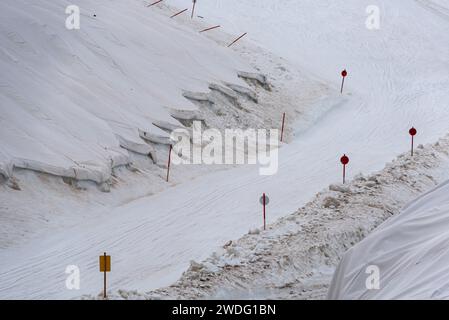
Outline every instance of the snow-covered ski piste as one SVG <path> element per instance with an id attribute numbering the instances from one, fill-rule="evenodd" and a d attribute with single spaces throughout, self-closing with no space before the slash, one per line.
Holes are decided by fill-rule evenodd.
<path id="1" fill-rule="evenodd" d="M 117 299 L 320 299 L 326 298 L 334 269 L 344 253 L 361 240 L 380 224 L 387 219 L 386 228 L 389 224 L 389 218 L 398 214 L 403 206 L 421 194 L 431 190 L 444 181 L 449 178 L 449 138 L 445 137 L 434 144 L 424 146 L 420 145 L 413 158 L 408 153 L 400 156 L 380 171 L 367 176 L 359 175 L 347 184 L 332 184 L 299 210 L 278 220 L 265 232 L 258 229 L 251 230 L 248 234 L 240 239 L 228 242 L 208 258 L 200 262 L 192 261 L 190 267 L 176 283 L 169 287 L 146 293 L 134 291 L 120 290 L 110 297 Z M 377 260 L 370 256 L 371 252 L 362 247 L 357 252 L 367 255 L 365 260 L 355 259 L 351 272 L 364 280 L 358 286 L 368 291 L 365 286 L 366 275 L 365 268 Z M 360 299 L 365 296 L 351 296 L 338 293 L 329 295 L 331 299 L 342 298 Z M 416 245 L 422 243 L 418 233 L 406 229 L 407 234 L 414 238 Z M 439 238 L 441 234 L 432 232 L 427 238 Z M 386 244 L 379 242 L 378 247 L 381 252 L 385 250 Z M 432 219 L 430 223 L 444 228 L 444 222 L 439 224 Z M 369 237 L 360 244 L 372 245 Z M 351 281 L 342 276 L 343 286 Z M 397 235 L 401 227 L 389 231 Z M 395 218 L 399 224 L 404 213 Z M 403 272 L 404 277 L 415 273 Z M 339 292 L 340 288 L 335 288 L 332 292 Z M 422 298 L 432 298 L 423 294 Z M 361 266 L 359 261 L 366 261 Z M 396 250 L 404 250 L 403 246 Z"/>
<path id="2" fill-rule="evenodd" d="M 103 299 L 107 292 L 109 299 L 300 299 L 435 298 L 448 297 L 446 287 L 438 287 L 445 259 L 435 266 L 429 262 L 415 272 L 426 272 L 431 280 L 423 292 L 394 272 L 425 252 L 436 252 L 445 239 L 435 240 L 441 230 L 430 226 L 419 233 L 427 247 L 410 246 L 407 259 L 400 255 L 409 237 L 393 238 L 395 234 L 414 232 L 427 211 L 435 213 L 434 223 L 446 226 L 443 194 L 449 173 L 449 40 L 449 4 L 444 0 L 294 0 L 197 0 L 193 9 L 191 0 L 94 0 L 79 0 L 75 5 L 63 0 L 1 0 L 0 5 L 0 158 L 0 299 Z M 227 163 L 176 164 L 183 157 L 177 148 L 172 133 L 181 131 L 194 148 L 209 148 L 213 141 L 195 141 L 198 126 L 224 136 L 227 130 L 272 130 L 281 134 L 267 144 L 273 154 L 273 172 L 263 175 L 262 165 Z M 380 266 L 380 287 L 370 291 L 365 282 L 365 268 L 371 265 Z M 107 291 L 103 291 L 103 273 L 99 272 L 98 258 L 106 253 L 111 257 L 112 270 L 107 273 Z M 435 196 L 421 196 L 441 184 Z M 382 251 L 391 244 L 391 253 Z M 250 149 L 242 153 L 250 159 Z"/>

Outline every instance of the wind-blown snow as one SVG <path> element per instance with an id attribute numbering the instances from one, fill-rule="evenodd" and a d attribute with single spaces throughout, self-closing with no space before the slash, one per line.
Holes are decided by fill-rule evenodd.
<path id="1" fill-rule="evenodd" d="M 252 70 L 249 66 L 230 51 L 216 45 L 191 29 L 182 26 L 153 8 L 147 8 L 145 2 L 134 0 L 127 1 L 83 0 L 75 2 L 81 8 L 81 30 L 69 30 L 65 28 L 65 9 L 72 2 L 47 0 L 32 1 L 20 0 L 5 0 L 0 2 L 0 68 L 2 75 L 0 82 L 0 175 L 10 176 L 11 167 L 24 168 L 82 180 L 91 180 L 101 183 L 110 178 L 111 168 L 131 162 L 124 147 L 142 153 L 150 154 L 150 148 L 139 136 L 138 130 L 157 137 L 168 137 L 167 133 L 152 124 L 161 120 L 180 126 L 170 115 L 170 109 L 191 110 L 197 108 L 182 96 L 183 90 L 206 91 L 209 83 L 225 81 L 245 85 L 237 76 L 237 70 Z"/>
<path id="2" fill-rule="evenodd" d="M 1 297 L 69 297 L 98 292 L 97 255 L 107 250 L 114 258 L 114 271 L 111 275 L 111 289 L 151 289 L 170 284 L 180 276 L 191 260 L 201 261 L 219 246 L 261 225 L 261 209 L 258 200 L 262 192 L 266 192 L 271 200 L 268 212 L 268 223 L 296 210 L 326 186 L 341 181 L 340 155 L 349 155 L 348 180 L 360 172 L 366 173 L 381 169 L 386 162 L 409 149 L 410 139 L 407 133 L 412 124 L 418 129 L 417 143 L 434 142 L 449 130 L 449 76 L 449 45 L 442 37 L 449 32 L 449 24 L 444 10 L 440 10 L 429 1 L 400 1 L 378 0 L 382 16 L 381 30 L 367 30 L 365 9 L 372 1 L 358 0 L 309 0 L 305 1 L 237 0 L 215 1 L 200 1 L 196 12 L 206 17 L 204 24 L 220 23 L 223 29 L 237 36 L 246 31 L 248 35 L 235 50 L 242 50 L 246 57 L 265 56 L 267 52 L 248 45 L 250 40 L 285 59 L 296 68 L 308 72 L 311 79 L 327 83 L 338 96 L 324 97 L 310 108 L 328 111 L 324 117 L 311 117 L 306 131 L 303 125 L 288 123 L 288 127 L 297 132 L 295 141 L 281 149 L 278 175 L 261 178 L 256 168 L 243 167 L 230 171 L 210 174 L 158 194 L 137 200 L 86 219 L 73 228 L 58 230 L 31 243 L 2 251 L 0 258 L 8 263 L 0 266 Z M 75 137 L 89 135 L 89 128 L 102 128 L 91 144 L 66 140 L 58 151 L 82 163 L 94 153 L 102 161 L 110 155 L 96 144 L 123 155 L 114 136 L 115 131 L 125 136 L 128 126 L 121 126 L 124 117 L 132 126 L 126 138 L 137 137 L 137 128 L 157 134 L 162 133 L 149 124 L 158 117 L 170 121 L 165 109 L 153 106 L 188 105 L 188 101 L 171 89 L 204 92 L 209 84 L 202 79 L 236 82 L 237 68 L 220 49 L 214 49 L 215 63 L 197 55 L 205 43 L 186 26 L 167 27 L 166 19 L 144 10 L 142 4 L 121 4 L 119 14 L 97 3 L 97 19 L 85 16 L 84 23 L 99 33 L 72 33 L 79 50 L 87 55 L 84 68 L 76 61 L 72 77 L 64 78 L 55 70 L 51 75 L 59 80 L 49 84 L 43 79 L 34 77 L 14 84 L 21 95 L 30 90 L 29 80 L 39 82 L 40 87 L 31 98 L 46 90 L 44 107 L 50 103 L 64 103 L 64 97 L 56 94 L 66 80 L 76 92 L 88 92 L 80 97 L 71 91 L 66 96 L 75 104 L 86 106 L 93 100 L 106 118 L 86 116 L 92 125 L 80 118 L 80 130 Z M 29 160 L 32 147 L 47 160 L 51 158 L 58 169 L 74 165 L 63 156 L 22 139 L 21 122 L 9 115 L 9 109 L 5 112 L 8 122 L 18 124 L 6 130 L 2 123 L 0 154 L 6 159 L 0 167 L 0 172 L 9 172 L 10 150 L 22 149 L 15 157 Z M 83 283 L 81 292 L 69 292 L 64 286 L 66 264 L 78 264 L 82 267 Z M 32 114 L 48 125 L 37 126 L 35 134 L 51 145 L 58 144 L 58 134 L 48 133 L 53 118 L 39 112 Z M 33 55 L 33 38 L 40 36 L 31 32 L 25 42 L 11 35 L 13 46 L 23 46 L 19 54 Z M 161 39 L 161 48 L 171 48 L 172 41 L 200 47 L 192 51 L 177 50 L 170 55 L 153 49 Z M 19 53 L 8 52 L 1 67 L 11 75 Z M 2 21 L 13 23 L 3 12 L 14 12 L 14 4 L 22 5 L 26 2 L 2 1 Z M 40 67 L 49 63 L 45 58 L 34 59 L 27 74 L 43 73 Z M 344 95 L 339 95 L 340 71 L 345 68 L 349 71 Z M 133 50 L 144 54 L 130 58 L 120 50 L 123 42 Z M 149 61 L 147 52 L 152 52 L 165 63 L 163 68 Z M 165 28 L 183 31 L 172 40 L 165 39 Z M 64 130 L 79 130 L 73 121 L 61 119 Z M 198 81 L 192 66 L 207 64 Z M 105 78 L 92 83 L 96 68 L 101 68 Z M 173 0 L 181 9 L 191 5 L 191 0 Z M 48 41 L 52 54 L 65 44 Z M 116 72 L 130 78 L 126 83 L 114 81 Z M 123 15 L 124 23 L 132 21 L 138 26 L 127 28 L 117 20 Z M 93 43 L 113 42 L 103 52 Z M 295 80 L 290 74 L 276 80 L 290 83 Z M 305 85 L 296 87 L 297 92 L 306 92 L 311 89 Z M 180 69 L 187 75 L 179 78 L 171 73 Z M 9 136 L 16 132 L 17 140 L 6 139 L 3 130 Z M 132 89 L 135 93 L 122 97 L 121 93 Z M 1 95 L 10 105 L 11 94 Z M 161 77 L 149 76 L 145 70 L 153 71 Z M 147 103 L 151 102 L 151 114 L 145 112 Z M 48 19 L 60 19 L 63 29 L 63 19 L 49 14 Z M 217 34 L 213 32 L 203 36 L 213 39 Z M 152 21 L 158 21 L 157 28 L 152 28 Z M 113 19 L 109 22 L 103 21 L 103 16 Z M 31 10 L 45 10 L 32 5 Z M 117 114 L 108 108 L 112 103 Z M 28 27 L 31 31 L 46 29 Z M 92 110 L 73 112 L 77 115 Z M 108 30 L 116 30 L 113 37 Z"/>

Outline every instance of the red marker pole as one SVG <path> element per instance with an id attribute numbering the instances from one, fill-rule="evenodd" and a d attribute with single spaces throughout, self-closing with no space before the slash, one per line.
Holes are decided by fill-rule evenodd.
<path id="1" fill-rule="evenodd" d="M 264 226 L 264 230 L 266 230 L 266 196 L 264 192 L 263 195 L 263 216 Z"/>
<path id="2" fill-rule="evenodd" d="M 167 183 L 169 181 L 169 177 L 170 169 L 171 159 L 172 145 L 170 145 L 169 150 L 168 160 L 167 175 L 166 179 Z"/>
<path id="3" fill-rule="evenodd" d="M 343 184 L 345 184 L 346 172 L 346 166 L 349 162 L 349 158 L 344 154 L 344 155 L 340 160 L 343 165 Z"/>
<path id="4" fill-rule="evenodd" d="M 342 94 L 343 92 L 343 91 L 345 79 L 348 73 L 347 73 L 346 69 L 341 72 L 342 77 L 341 92 Z"/>
<path id="5" fill-rule="evenodd" d="M 240 36 L 230 44 L 227 46 L 230 47 L 242 38 L 248 34 L 246 33 L 245 33 Z"/>
<path id="6" fill-rule="evenodd" d="M 285 119 L 286 114 L 284 111 L 282 121 L 281 133 L 281 137 L 280 141 L 283 142 L 283 135 L 284 131 Z"/>
<path id="7" fill-rule="evenodd" d="M 191 20 L 192 18 L 193 20 L 194 14 L 196 3 L 197 0 L 193 0 L 193 4 L 191 16 Z"/>
<path id="8" fill-rule="evenodd" d="M 169 17 L 172 18 L 173 18 L 187 11 L 189 9 L 185 9 L 176 13 Z"/>
<path id="9" fill-rule="evenodd" d="M 147 7 L 150 7 L 159 3 L 163 1 L 164 0 L 161 0 L 157 1 L 148 5 Z"/>
<path id="10" fill-rule="evenodd" d="M 218 28 L 222 27 L 219 25 L 217 25 L 215 26 L 201 30 L 201 31 L 198 32 L 201 33 L 212 30 Z"/>
<path id="11" fill-rule="evenodd" d="M 409 130 L 409 134 L 411 135 L 411 156 L 415 155 L 414 154 L 414 137 L 417 133 L 417 130 L 413 127 Z"/>

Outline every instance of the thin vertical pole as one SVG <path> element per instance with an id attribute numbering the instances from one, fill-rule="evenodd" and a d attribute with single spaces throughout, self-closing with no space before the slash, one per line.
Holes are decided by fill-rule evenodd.
<path id="1" fill-rule="evenodd" d="M 106 273 L 107 264 L 106 259 L 107 255 L 106 257 L 106 252 L 104 252 L 104 289 L 103 296 L 105 300 L 107 296 L 107 290 L 106 292 L 107 285 L 106 275 L 107 271 Z"/>
<path id="2" fill-rule="evenodd" d="M 264 192 L 263 195 L 263 214 L 264 226 L 264 230 L 266 230 L 266 196 Z"/>
<path id="3" fill-rule="evenodd" d="M 196 4 L 196 0 L 193 0 L 193 7 L 192 8 L 191 19 L 193 19 L 194 15 L 195 8 Z"/>
<path id="4" fill-rule="evenodd" d="M 171 161 L 172 145 L 170 145 L 169 150 L 168 162 L 167 175 L 166 180 L 168 183 L 169 179 L 170 167 Z"/>
<path id="5" fill-rule="evenodd" d="M 284 131 L 285 117 L 286 115 L 284 111 L 283 116 L 282 122 L 281 135 L 281 140 L 279 141 L 283 142 L 283 135 Z"/>

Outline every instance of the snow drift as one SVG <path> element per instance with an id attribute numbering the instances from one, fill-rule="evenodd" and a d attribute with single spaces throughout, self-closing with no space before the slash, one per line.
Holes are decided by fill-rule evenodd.
<path id="1" fill-rule="evenodd" d="M 345 254 L 336 271 L 328 295 L 329 299 L 449 299 L 449 246 L 449 180 L 441 185 L 408 204 L 400 214 L 388 220 L 361 242 L 349 250 Z M 368 266 L 376 266 L 379 271 L 379 288 L 366 287 L 366 283 L 370 274 L 366 272 Z"/>
<path id="2" fill-rule="evenodd" d="M 130 163 L 127 150 L 148 155 L 153 151 L 139 135 L 139 130 L 158 143 L 169 135 L 152 123 L 162 121 L 178 126 L 183 126 L 172 117 L 171 109 L 182 110 L 195 110 L 196 106 L 182 96 L 183 90 L 207 91 L 209 82 L 229 82 L 246 86 L 238 76 L 237 71 L 251 71 L 251 68 L 230 51 L 215 44 L 192 30 L 161 14 L 160 8 L 148 8 L 144 1 L 93 1 L 81 0 L 76 3 L 81 8 L 81 30 L 67 30 L 65 26 L 67 1 L 42 0 L 38 1 L 6 0 L 0 2 L 0 69 L 3 76 L 0 82 L 0 174 L 4 179 L 10 176 L 13 167 L 29 169 L 56 175 L 101 183 L 109 179 L 112 167 Z"/>

